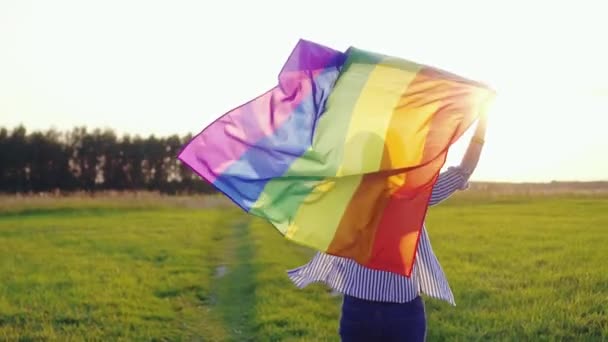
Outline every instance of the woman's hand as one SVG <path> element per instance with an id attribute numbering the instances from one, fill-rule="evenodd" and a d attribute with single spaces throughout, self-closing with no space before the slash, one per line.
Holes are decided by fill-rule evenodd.
<path id="1" fill-rule="evenodd" d="M 487 112 L 483 112 L 480 116 L 478 120 L 477 127 L 472 138 L 472 141 L 477 142 L 483 144 L 486 132 L 488 116 Z"/>

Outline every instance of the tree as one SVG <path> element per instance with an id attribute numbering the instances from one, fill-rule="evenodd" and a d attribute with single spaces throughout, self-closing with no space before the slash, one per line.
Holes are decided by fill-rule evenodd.
<path id="1" fill-rule="evenodd" d="M 183 193 L 213 192 L 213 186 L 204 181 L 178 160 L 177 156 L 183 145 L 191 140 L 191 134 L 181 137 L 175 134 L 166 138 L 151 136 L 145 139 L 126 135 L 119 139 L 112 129 L 87 131 L 86 127 L 77 127 L 68 132 L 62 133 L 54 130 L 28 133 L 22 125 L 9 132 L 6 128 L 0 128 L 0 192 L 39 192 L 60 190 L 65 191 L 82 190 L 86 191 L 109 190 L 149 190 L 172 194 Z"/>

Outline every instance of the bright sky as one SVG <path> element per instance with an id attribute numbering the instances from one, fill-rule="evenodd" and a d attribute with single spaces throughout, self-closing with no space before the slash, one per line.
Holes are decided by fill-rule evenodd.
<path id="1" fill-rule="evenodd" d="M 498 97 L 491 113 L 486 146 L 474 179 L 504 181 L 608 180 L 608 90 L 607 5 L 601 2 L 547 1 L 348 1 L 311 0 L 303 1 L 248 1 L 56 0 L 52 1 L 0 0 L 0 126 L 11 128 L 21 123 L 29 129 L 69 129 L 77 125 L 115 128 L 118 132 L 164 135 L 199 131 L 208 123 L 228 110 L 260 94 L 276 84 L 277 73 L 298 39 L 304 38 L 338 49 L 345 49 L 351 45 L 432 65 L 490 84 L 498 91 Z M 447 165 L 457 163 L 465 145 L 463 140 L 451 152 Z"/>

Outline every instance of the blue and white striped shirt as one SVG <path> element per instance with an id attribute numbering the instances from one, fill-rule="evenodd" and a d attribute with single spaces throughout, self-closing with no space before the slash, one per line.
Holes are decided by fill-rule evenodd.
<path id="1" fill-rule="evenodd" d="M 317 282 L 324 283 L 334 290 L 344 294 L 366 300 L 403 303 L 413 300 L 421 293 L 444 300 L 455 306 L 454 297 L 444 273 L 432 249 L 426 229 L 423 225 L 411 278 L 389 272 L 366 268 L 353 260 L 323 253 L 317 253 L 310 262 L 298 268 L 288 271 L 288 276 L 297 287 L 303 288 L 312 283 Z M 457 190 L 467 188 L 468 173 L 459 167 L 451 167 L 440 175 L 433 189 L 429 205 L 435 205 L 447 198 Z"/>

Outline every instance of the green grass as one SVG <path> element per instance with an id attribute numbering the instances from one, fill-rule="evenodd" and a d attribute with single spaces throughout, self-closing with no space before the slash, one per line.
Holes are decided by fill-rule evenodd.
<path id="1" fill-rule="evenodd" d="M 215 205 L 203 210 L 189 200 L 172 199 L 116 200 L 88 199 L 0 201 L 0 341 L 81 341 L 337 341 L 340 300 L 319 284 L 300 291 L 290 284 L 285 271 L 306 262 L 313 252 L 284 240 L 273 228 L 234 209 Z M 594 341 L 608 340 L 608 197 L 491 197 L 464 195 L 429 210 L 427 223 L 434 249 L 449 279 L 456 298 L 457 307 L 427 299 L 428 341 L 551 341 L 555 340 Z"/>

